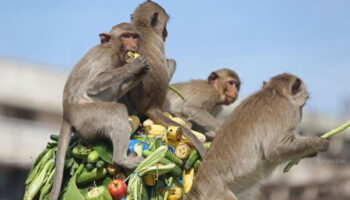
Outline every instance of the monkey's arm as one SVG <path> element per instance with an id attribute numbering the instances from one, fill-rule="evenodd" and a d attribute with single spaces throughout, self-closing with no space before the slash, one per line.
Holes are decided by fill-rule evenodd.
<path id="1" fill-rule="evenodd" d="M 167 59 L 167 68 L 166 72 L 167 70 L 167 74 L 169 81 L 170 81 L 176 69 L 176 61 L 173 59 Z"/>
<path id="2" fill-rule="evenodd" d="M 124 94 L 137 85 L 133 80 L 136 78 L 140 79 L 143 75 L 149 68 L 145 57 L 141 56 L 134 61 L 126 64 L 121 67 L 115 68 L 101 72 L 96 78 L 89 82 L 86 91 L 86 95 L 93 97 L 98 95 L 102 92 L 107 90 L 111 88 L 110 95 L 116 95 L 121 98 L 121 93 Z"/>
<path id="3" fill-rule="evenodd" d="M 187 117 L 187 119 L 194 122 L 208 131 L 212 134 L 208 136 L 213 137 L 214 137 L 216 133 L 220 126 L 220 123 L 207 111 L 200 107 L 185 103 L 182 109 L 182 113 Z"/>
<path id="4" fill-rule="evenodd" d="M 318 152 L 322 152 L 327 150 L 328 146 L 328 142 L 326 139 L 315 137 L 305 137 L 297 136 L 291 132 L 287 136 L 282 138 L 283 139 L 279 141 L 275 140 L 272 140 L 272 143 L 265 145 L 264 149 L 266 149 L 265 154 L 266 158 L 271 161 L 275 161 L 284 162 L 289 160 L 307 156 Z"/>

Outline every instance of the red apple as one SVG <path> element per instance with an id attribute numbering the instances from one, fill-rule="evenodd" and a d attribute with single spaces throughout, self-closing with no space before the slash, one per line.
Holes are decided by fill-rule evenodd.
<path id="1" fill-rule="evenodd" d="M 127 187 L 123 180 L 118 179 L 114 179 L 108 184 L 108 188 L 109 192 L 113 198 L 113 200 L 120 200 L 127 195 Z"/>

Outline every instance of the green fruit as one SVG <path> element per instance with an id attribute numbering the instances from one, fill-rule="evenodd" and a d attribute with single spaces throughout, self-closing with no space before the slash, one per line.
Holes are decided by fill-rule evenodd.
<path id="1" fill-rule="evenodd" d="M 88 156 L 87 161 L 88 159 L 88 163 L 96 163 L 100 158 L 100 157 L 97 151 L 93 151 L 89 153 Z"/>

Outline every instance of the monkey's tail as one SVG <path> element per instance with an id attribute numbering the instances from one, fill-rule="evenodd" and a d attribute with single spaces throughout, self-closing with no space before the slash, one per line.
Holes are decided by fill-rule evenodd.
<path id="1" fill-rule="evenodd" d="M 67 151 L 71 136 L 71 127 L 69 123 L 69 122 L 64 119 L 63 120 L 59 136 L 58 147 L 56 154 L 56 163 L 55 176 L 51 193 L 50 200 L 57 200 L 59 196 L 62 183 L 64 167 L 65 156 Z"/>
<path id="2" fill-rule="evenodd" d="M 173 121 L 162 114 L 161 110 L 157 109 L 149 109 L 151 110 L 147 111 L 146 115 L 150 118 L 155 122 L 161 124 L 165 126 L 177 126 L 181 128 L 182 131 L 183 129 L 183 135 L 187 138 L 192 142 L 194 146 L 197 150 L 203 159 L 206 153 L 206 150 L 203 145 L 199 140 L 191 131 L 180 124 L 174 121 Z"/>

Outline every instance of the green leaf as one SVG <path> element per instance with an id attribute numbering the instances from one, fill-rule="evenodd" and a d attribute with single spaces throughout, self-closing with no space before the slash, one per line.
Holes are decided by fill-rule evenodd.
<path id="1" fill-rule="evenodd" d="M 76 184 L 77 177 L 81 172 L 84 168 L 84 164 L 80 164 L 79 168 L 78 169 L 74 175 L 71 179 L 67 187 L 67 189 L 65 193 L 64 192 L 62 200 L 73 200 L 71 199 L 78 200 L 85 200 L 84 196 L 81 194 Z"/>
<path id="2" fill-rule="evenodd" d="M 94 150 L 97 151 L 101 158 L 106 162 L 110 164 L 113 164 L 112 160 L 113 156 L 112 155 L 113 149 L 111 145 L 107 143 L 99 142 L 100 143 L 96 143 L 93 147 Z"/>

